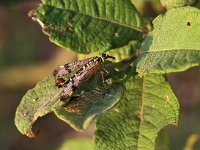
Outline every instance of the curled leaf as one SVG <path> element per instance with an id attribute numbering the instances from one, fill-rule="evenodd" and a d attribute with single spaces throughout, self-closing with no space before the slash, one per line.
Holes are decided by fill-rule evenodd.
<path id="1" fill-rule="evenodd" d="M 37 84 L 35 88 L 28 90 L 28 91 L 24 96 L 21 101 L 20 104 L 17 109 L 15 117 L 15 124 L 18 129 L 21 133 L 26 135 L 29 137 L 35 137 L 35 133 L 32 130 L 32 126 L 34 122 L 39 118 L 37 117 L 41 117 L 52 111 L 52 109 L 56 107 L 56 106 L 60 106 L 62 103 L 59 99 L 60 97 L 61 89 L 59 89 L 54 85 L 55 83 L 55 78 L 51 76 L 49 76 Z"/>
<path id="2" fill-rule="evenodd" d="M 59 107 L 54 110 L 54 111 L 58 118 L 66 122 L 75 129 L 78 130 L 83 130 L 87 128 L 87 127 L 96 116 L 101 114 L 111 108 L 117 103 L 118 103 L 120 99 L 125 91 L 125 88 L 123 84 L 119 83 L 114 83 L 112 84 L 103 84 L 103 85 L 92 90 L 84 93 L 84 94 L 78 96 L 72 97 L 65 107 Z"/>

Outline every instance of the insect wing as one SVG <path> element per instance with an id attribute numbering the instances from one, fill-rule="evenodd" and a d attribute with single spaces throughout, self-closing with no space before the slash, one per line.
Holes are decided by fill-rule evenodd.
<path id="1" fill-rule="evenodd" d="M 72 97 L 73 92 L 77 90 L 76 89 L 80 88 L 84 83 L 92 77 L 99 71 L 100 71 L 101 66 L 101 62 L 96 61 L 98 60 L 93 59 L 93 61 L 91 61 L 84 65 L 75 75 L 71 77 L 72 78 L 62 85 L 64 86 L 61 96 L 61 100 L 64 100 L 70 97 L 71 95 Z"/>
<path id="2" fill-rule="evenodd" d="M 89 58 L 78 61 L 71 63 L 65 64 L 56 68 L 53 72 L 53 76 L 55 76 L 57 78 L 62 78 L 69 74 L 77 69 L 81 68 L 81 67 L 93 59 L 95 58 L 92 57 L 90 58 Z"/>

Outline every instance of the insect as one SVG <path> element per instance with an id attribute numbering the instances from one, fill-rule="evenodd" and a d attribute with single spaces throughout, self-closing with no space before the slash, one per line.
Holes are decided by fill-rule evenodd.
<path id="1" fill-rule="evenodd" d="M 81 67 L 85 64 L 93 59 L 93 57 L 92 57 L 90 58 L 89 58 L 78 61 L 71 63 L 65 64 L 56 68 L 53 72 L 53 76 L 55 76 L 57 78 L 62 78 L 71 73 L 77 69 Z"/>
<path id="2" fill-rule="evenodd" d="M 107 55 L 108 54 L 102 54 L 102 56 L 101 57 L 97 57 L 99 56 L 89 58 L 72 63 L 66 64 L 57 68 L 53 71 L 53 75 L 57 78 L 55 85 L 58 87 L 63 87 L 63 90 L 61 94 L 60 100 L 62 100 L 63 101 L 72 96 L 73 93 L 85 83 L 86 83 L 86 81 L 90 79 L 97 73 L 101 71 L 106 71 L 103 67 L 103 63 L 107 58 L 115 59 L 115 57 Z M 72 75 L 70 79 L 65 81 L 63 78 L 65 76 L 71 73 L 77 69 L 79 70 L 74 74 Z"/>

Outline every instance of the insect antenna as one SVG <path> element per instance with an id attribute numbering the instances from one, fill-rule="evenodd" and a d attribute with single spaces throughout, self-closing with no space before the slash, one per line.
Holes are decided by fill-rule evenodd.
<path id="1" fill-rule="evenodd" d="M 102 54 L 102 57 L 104 60 L 110 58 L 115 60 L 115 58 L 116 57 L 112 56 L 106 54 Z"/>

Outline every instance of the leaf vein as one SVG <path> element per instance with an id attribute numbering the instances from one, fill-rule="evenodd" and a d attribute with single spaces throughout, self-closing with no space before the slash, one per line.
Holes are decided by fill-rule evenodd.
<path id="1" fill-rule="evenodd" d="M 107 19 L 109 18 L 105 18 L 89 15 L 90 14 L 85 14 L 78 12 L 74 10 L 60 8 L 53 6 L 45 4 L 46 6 L 50 7 L 54 7 L 55 9 L 59 9 L 63 11 L 64 9 L 64 11 L 73 12 L 77 14 L 81 14 L 80 15 L 89 17 L 95 19 L 104 21 L 109 22 L 113 24 L 114 24 L 125 27 L 126 28 L 127 28 L 138 31 L 139 32 L 144 32 L 143 29 L 137 28 L 138 27 L 133 27 L 133 26 L 117 22 L 118 21 L 112 20 Z"/>

